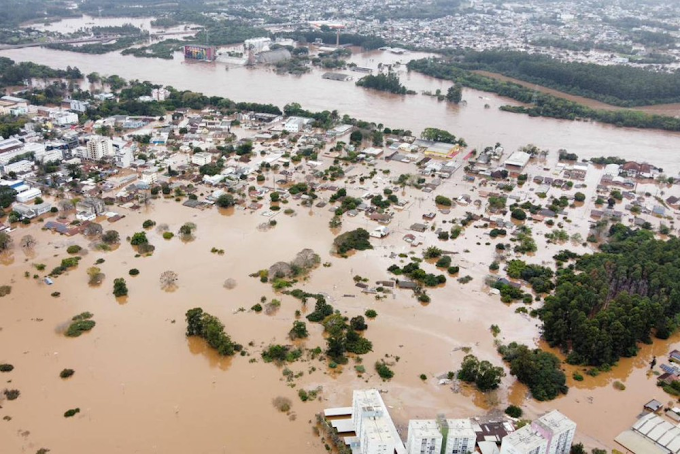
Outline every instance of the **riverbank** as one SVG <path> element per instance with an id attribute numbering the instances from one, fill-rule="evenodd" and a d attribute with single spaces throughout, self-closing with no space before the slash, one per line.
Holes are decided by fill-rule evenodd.
<path id="1" fill-rule="evenodd" d="M 574 95 L 546 87 L 534 84 L 500 74 L 481 70 L 476 70 L 471 72 L 501 81 L 514 83 L 531 89 L 536 91 L 581 104 L 594 109 L 607 110 L 636 110 L 651 114 L 677 117 L 680 113 L 680 103 L 643 106 L 632 108 L 621 107 L 608 104 L 590 98 Z"/>

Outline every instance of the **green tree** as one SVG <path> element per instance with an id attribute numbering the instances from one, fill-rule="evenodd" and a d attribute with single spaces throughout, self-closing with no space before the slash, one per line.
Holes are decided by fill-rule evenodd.
<path id="1" fill-rule="evenodd" d="M 289 332 L 289 336 L 291 340 L 299 339 L 303 339 L 308 337 L 308 333 L 307 328 L 305 323 L 301 321 L 294 321 L 292 329 Z"/>
<path id="2" fill-rule="evenodd" d="M 452 86 L 448 89 L 446 96 L 447 101 L 457 104 L 462 100 L 462 87 L 457 84 Z"/>
<path id="3" fill-rule="evenodd" d="M 118 297 L 127 296 L 128 294 L 128 289 L 125 280 L 122 278 L 118 278 L 114 280 L 113 292 L 114 296 Z"/>

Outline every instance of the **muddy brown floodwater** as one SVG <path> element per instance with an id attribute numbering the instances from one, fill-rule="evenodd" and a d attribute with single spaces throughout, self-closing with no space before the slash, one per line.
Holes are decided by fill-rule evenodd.
<path id="1" fill-rule="evenodd" d="M 126 217 L 114 224 L 103 221 L 104 228 L 118 230 L 123 238 L 139 230 L 145 218 L 168 224 L 173 232 L 186 221 L 198 225 L 194 241 L 165 240 L 153 229 L 146 233 L 156 249 L 151 257 L 139 258 L 125 241 L 115 252 L 88 251 L 77 268 L 56 279 L 52 287 L 23 275 L 36 273 L 33 264 L 44 263 L 49 271 L 65 257 L 67 245 L 90 246 L 83 237 L 67 238 L 43 231 L 35 224 L 14 233 L 35 235 L 39 243 L 30 259 L 17 247 L 0 268 L 0 284 L 12 284 L 12 294 L 0 299 L 0 361 L 14 364 L 15 370 L 0 377 L 22 393 L 18 400 L 2 403 L 1 414 L 12 418 L 0 424 L 2 453 L 34 452 L 42 446 L 56 452 L 149 453 L 293 452 L 313 454 L 325 450 L 309 423 L 323 407 L 349 405 L 353 388 L 375 387 L 386 391 L 385 399 L 398 426 L 405 426 L 410 418 L 431 418 L 441 412 L 453 417 L 470 417 L 512 403 L 523 404 L 529 417 L 556 407 L 579 423 L 579 439 L 591 446 L 614 447 L 613 437 L 633 422 L 637 407 L 652 397 L 668 401 L 644 373 L 651 354 L 662 356 L 678 339 L 643 347 L 638 358 L 624 359 L 614 371 L 573 385 L 568 395 L 547 404 L 526 400 L 526 389 L 508 375 L 498 391 L 485 395 L 465 387 L 458 393 L 438 384 L 435 377 L 458 368 L 467 347 L 479 357 L 501 366 L 489 328 L 493 322 L 502 329 L 498 341 L 535 344 L 539 336 L 538 321 L 521 315 L 484 292 L 483 279 L 495 254 L 476 229 L 466 229 L 460 239 L 440 246 L 458 253 L 453 257 L 462 274 L 475 277 L 469 285 L 458 285 L 452 277 L 444 287 L 430 290 L 432 302 L 423 306 L 408 291 L 398 291 L 381 301 L 359 292 L 352 278 L 359 274 L 373 282 L 389 278 L 386 268 L 400 259 L 389 256 L 414 250 L 401 239 L 410 224 L 435 207 L 433 198 L 407 188 L 400 197 L 413 203 L 408 209 L 397 214 L 391 226 L 394 233 L 383 240 L 374 240 L 375 248 L 342 260 L 329 251 L 335 234 L 328 227 L 329 209 L 309 208 L 290 203 L 297 216 L 276 215 L 277 226 L 268 230 L 257 228 L 269 218 L 239 208 L 222 211 L 189 209 L 172 200 L 159 200 L 139 213 L 116 207 Z M 297 309 L 308 311 L 297 299 L 276 293 L 249 275 L 280 260 L 289 261 L 303 248 L 311 248 L 333 266 L 317 268 L 300 287 L 309 292 L 325 292 L 333 305 L 349 318 L 374 308 L 380 315 L 368 325 L 367 337 L 374 343 L 373 352 L 362 357 L 367 373 L 359 378 L 352 362 L 335 372 L 316 359 L 287 365 L 295 373 L 303 373 L 292 388 L 284 379 L 282 368 L 261 362 L 260 351 L 270 343 L 285 343 Z M 233 339 L 247 347 L 248 357 L 221 358 L 200 339 L 185 338 L 184 312 L 198 306 L 220 318 Z M 62 334 L 70 317 L 87 310 L 94 314 L 95 329 L 75 339 Z M 248 311 L 263 296 L 280 298 L 282 307 L 271 316 Z M 389 355 L 396 375 L 390 382 L 382 382 L 373 371 L 374 361 Z M 107 277 L 99 287 L 88 286 L 86 270 L 100 258 L 106 261 L 98 266 Z M 159 275 L 169 269 L 180 275 L 177 290 L 168 293 L 160 288 Z M 307 347 L 325 346 L 320 325 L 308 323 L 310 338 L 301 343 Z M 122 302 L 112 295 L 112 281 L 120 276 L 126 279 L 130 295 Z M 323 386 L 322 401 L 301 402 L 296 391 Z M 291 416 L 274 410 L 272 398 L 286 396 L 293 402 Z M 345 218 L 341 231 L 372 226 L 367 219 Z M 449 180 L 442 190 L 454 196 L 472 188 Z M 75 375 L 65 381 L 58 377 L 63 368 L 75 369 Z M 621 379 L 629 389 L 617 392 L 609 382 Z M 541 248 L 534 260 L 549 260 L 552 253 Z M 63 418 L 64 411 L 77 407 L 82 411 L 73 418 Z M 476 209 L 471 206 L 454 208 L 451 217 Z M 227 278 L 235 279 L 236 287 L 228 291 L 222 284 Z M 224 256 L 211 253 L 212 247 L 225 250 Z M 133 278 L 127 273 L 136 267 L 141 273 Z M 395 171 L 403 164 L 389 163 Z"/>

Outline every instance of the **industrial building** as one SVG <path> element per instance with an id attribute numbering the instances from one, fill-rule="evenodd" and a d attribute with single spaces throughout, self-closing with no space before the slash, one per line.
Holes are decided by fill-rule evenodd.
<path id="1" fill-rule="evenodd" d="M 623 432 L 616 437 L 615 441 L 634 454 L 659 454 L 680 453 L 680 428 L 654 413 L 650 412 L 638 419 L 631 429 Z"/>
<path id="2" fill-rule="evenodd" d="M 39 197 L 43 194 L 38 188 L 32 188 L 25 191 L 19 193 L 16 197 L 16 201 L 20 203 L 26 203 Z"/>

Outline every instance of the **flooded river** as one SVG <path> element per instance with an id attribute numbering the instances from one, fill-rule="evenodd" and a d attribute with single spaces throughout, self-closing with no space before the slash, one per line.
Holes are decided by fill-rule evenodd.
<path id="1" fill-rule="evenodd" d="M 302 76 L 278 75 L 268 68 L 249 69 L 217 62 L 213 63 L 185 61 L 180 53 L 175 53 L 175 60 L 143 59 L 112 53 L 104 55 L 91 55 L 37 48 L 1 51 L 0 55 L 19 61 L 32 61 L 55 67 L 77 66 L 83 73 L 98 72 L 105 75 L 117 74 L 127 79 L 135 79 L 222 96 L 238 101 L 249 101 L 275 104 L 281 107 L 287 103 L 298 102 L 305 108 L 312 110 L 337 110 L 343 114 L 397 128 L 410 129 L 417 133 L 430 126 L 446 129 L 465 139 L 471 147 L 485 147 L 499 142 L 511 150 L 530 143 L 555 151 L 564 148 L 584 158 L 605 155 L 616 155 L 632 160 L 647 160 L 673 174 L 680 172 L 680 160 L 676 157 L 680 146 L 680 134 L 663 131 L 624 129 L 608 125 L 530 117 L 497 110 L 501 105 L 517 103 L 488 93 L 465 89 L 463 97 L 467 104 L 456 106 L 422 95 L 401 96 L 362 89 L 352 83 L 322 79 L 323 70 L 316 69 Z M 383 51 L 360 52 L 356 49 L 351 61 L 360 66 L 377 69 L 379 63 L 388 64 L 423 57 L 427 54 L 413 53 L 399 56 Z M 403 85 L 417 91 L 447 90 L 450 83 L 419 74 L 407 72 L 404 65 L 398 68 Z M 347 72 L 358 79 L 362 73 Z"/>

